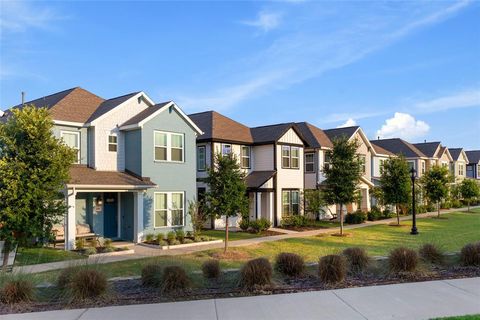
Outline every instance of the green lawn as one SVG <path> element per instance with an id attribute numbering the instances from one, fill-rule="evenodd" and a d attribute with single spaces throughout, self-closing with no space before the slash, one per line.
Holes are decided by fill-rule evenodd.
<path id="1" fill-rule="evenodd" d="M 262 234 L 258 234 L 246 232 L 229 232 L 229 240 L 233 241 L 238 240 L 248 239 L 261 237 L 263 236 Z M 225 239 L 225 231 L 223 230 L 203 230 L 201 234 L 204 235 L 217 239 Z"/>
<path id="2" fill-rule="evenodd" d="M 86 258 L 86 256 L 79 254 L 75 252 L 56 249 L 50 248 L 19 248 L 16 258 L 15 263 L 17 265 L 28 265 L 37 264 L 67 260 L 80 259 Z"/>
<path id="3" fill-rule="evenodd" d="M 437 318 L 431 320 L 480 320 L 480 314 L 476 314 L 478 315 L 471 315 L 457 316 L 451 317 Z"/>
<path id="4" fill-rule="evenodd" d="M 240 255 L 230 260 L 221 260 L 221 268 L 231 268 L 241 266 L 245 260 L 263 255 L 273 261 L 274 257 L 281 252 L 294 252 L 303 255 L 307 262 L 317 261 L 319 257 L 327 254 L 339 252 L 345 248 L 353 246 L 360 246 L 366 248 L 370 255 L 387 255 L 392 248 L 399 246 L 405 246 L 417 249 L 421 244 L 430 242 L 438 245 L 446 251 L 459 251 L 463 245 L 480 240 L 480 208 L 470 213 L 459 212 L 443 215 L 449 219 L 424 218 L 418 220 L 419 235 L 413 236 L 409 234 L 410 228 L 409 222 L 404 221 L 405 227 L 395 227 L 384 225 L 371 226 L 359 229 L 346 231 L 352 236 L 342 238 L 329 235 L 318 237 L 296 238 L 264 243 L 245 247 L 229 248 L 230 252 Z M 212 254 L 221 252 L 221 250 L 209 250 L 188 255 L 174 256 L 168 256 L 131 260 L 101 265 L 97 266 L 111 277 L 139 275 L 144 264 L 155 260 L 164 265 L 176 264 L 184 266 L 187 271 L 199 270 L 202 263 L 211 258 Z M 49 281 L 55 277 L 58 271 L 43 274 Z"/>

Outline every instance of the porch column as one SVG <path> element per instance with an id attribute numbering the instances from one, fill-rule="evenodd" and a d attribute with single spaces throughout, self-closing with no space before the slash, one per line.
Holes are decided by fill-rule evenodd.
<path id="1" fill-rule="evenodd" d="M 370 211 L 371 207 L 370 198 L 369 189 L 367 188 L 365 192 L 366 196 L 365 199 L 366 197 L 366 211 Z"/>
<path id="2" fill-rule="evenodd" d="M 138 243 L 142 241 L 144 228 L 143 221 L 143 197 L 144 199 L 143 191 L 139 191 L 134 193 L 134 243 Z"/>
<path id="3" fill-rule="evenodd" d="M 75 249 L 76 229 L 76 209 L 75 205 L 76 193 L 75 189 L 70 189 L 72 190 L 67 189 L 66 197 L 67 207 L 68 205 L 67 213 L 64 220 L 64 233 L 65 243 L 64 250 L 71 250 Z"/>
<path id="4" fill-rule="evenodd" d="M 257 192 L 256 195 L 256 200 L 257 208 L 256 215 L 256 219 L 260 219 L 258 218 L 261 217 L 261 206 L 262 194 L 261 192 Z"/>
<path id="5" fill-rule="evenodd" d="M 273 226 L 274 222 L 274 192 L 269 192 L 269 220 L 272 224 Z"/>

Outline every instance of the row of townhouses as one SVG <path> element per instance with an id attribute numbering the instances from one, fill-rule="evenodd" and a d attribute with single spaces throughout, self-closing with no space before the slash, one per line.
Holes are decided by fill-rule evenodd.
<path id="1" fill-rule="evenodd" d="M 465 151 L 461 148 L 447 148 L 439 142 L 410 143 L 401 139 L 380 139 L 370 141 L 359 126 L 323 130 L 307 122 L 274 124 L 258 127 L 249 127 L 214 111 L 186 115 L 173 101 L 156 103 L 143 92 L 136 92 L 109 99 L 105 99 L 81 88 L 77 87 L 14 106 L 18 108 L 30 104 L 48 109 L 54 122 L 53 134 L 77 151 L 77 161 L 70 169 L 71 178 L 64 191 L 69 208 L 65 218 L 66 249 L 75 247 L 76 225 L 89 225 L 94 233 L 110 238 L 138 242 L 148 233 L 163 233 L 180 228 L 192 230 L 187 210 L 188 202 L 202 198 L 208 189 L 206 182 L 207 168 L 212 166 L 214 153 L 235 154 L 246 175 L 251 219 L 266 218 L 275 226 L 286 216 L 303 214 L 302 196 L 303 190 L 320 188 L 324 182 L 323 168 L 329 165 L 328 151 L 333 148 L 332 140 L 341 136 L 357 141 L 363 172 L 359 186 L 361 202 L 347 205 L 347 211 L 370 210 L 371 205 L 370 188 L 378 184 L 382 162 L 393 156 L 403 154 L 420 177 L 434 165 L 448 166 L 458 182 L 466 177 L 479 178 L 480 151 Z M 224 227 L 224 219 L 210 222 L 213 228 Z M 7 110 L 0 119 L 4 122 L 11 112 Z M 333 206 L 328 210 L 334 214 L 338 209 Z M 235 219 L 230 219 L 233 226 L 239 222 Z"/>

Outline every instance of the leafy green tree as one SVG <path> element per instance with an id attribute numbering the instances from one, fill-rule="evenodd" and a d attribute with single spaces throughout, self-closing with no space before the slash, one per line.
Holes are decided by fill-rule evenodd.
<path id="1" fill-rule="evenodd" d="M 203 227 L 207 219 L 206 215 L 202 209 L 202 202 L 201 204 L 199 200 L 188 201 L 188 214 L 190 215 L 193 229 L 193 233 L 195 237 L 196 236 L 200 235 Z"/>
<path id="2" fill-rule="evenodd" d="M 53 224 L 58 222 L 65 213 L 67 208 L 60 193 L 69 179 L 69 168 L 76 158 L 76 153 L 52 135 L 53 122 L 44 108 L 39 109 L 33 106 L 25 106 L 24 108 L 12 110 L 12 114 L 4 124 L 0 124 L 0 240 L 5 241 L 5 256 L 14 246 L 35 238 L 45 239 L 50 237 Z M 3 262 L 3 267 L 6 268 L 7 258 Z"/>
<path id="3" fill-rule="evenodd" d="M 325 199 L 328 204 L 338 204 L 340 208 L 340 235 L 343 235 L 343 224 L 344 220 L 343 213 L 343 205 L 357 201 L 357 187 L 362 174 L 360 166 L 361 164 L 360 160 L 356 153 L 358 146 L 356 141 L 350 141 L 344 136 L 333 140 L 333 149 L 329 152 L 330 158 L 330 165 L 323 168 L 324 173 L 326 177 L 325 184 Z"/>
<path id="4" fill-rule="evenodd" d="M 426 197 L 431 201 L 437 203 L 438 217 L 440 217 L 440 202 L 448 196 L 449 189 L 448 185 L 451 181 L 450 173 L 447 167 L 439 166 L 436 165 L 431 167 L 431 169 L 425 173 L 421 180 L 422 182 Z"/>
<path id="5" fill-rule="evenodd" d="M 207 182 L 209 186 L 209 190 L 205 196 L 205 204 L 207 213 L 214 218 L 218 218 L 225 216 L 226 221 L 225 234 L 225 247 L 224 251 L 226 252 L 228 248 L 229 217 L 234 217 L 238 215 L 245 215 L 249 209 L 249 201 L 247 195 L 247 187 L 245 181 L 245 174 L 241 169 L 237 159 L 233 154 L 227 155 L 216 154 L 214 157 L 214 165 L 208 169 L 208 175 Z"/>
<path id="6" fill-rule="evenodd" d="M 320 216 L 320 214 L 325 212 L 324 208 L 327 204 L 325 200 L 324 192 L 322 190 L 318 189 L 308 189 L 304 191 L 304 193 L 305 207 L 306 211 L 313 212 L 317 220 L 319 220 Z"/>
<path id="7" fill-rule="evenodd" d="M 470 210 L 470 202 L 474 199 L 480 196 L 480 188 L 478 182 L 472 179 L 465 179 L 461 182 L 460 187 L 460 191 L 463 199 L 467 201 L 468 209 L 468 213 Z"/>
<path id="8" fill-rule="evenodd" d="M 411 200 L 411 181 L 408 164 L 403 156 L 389 158 L 389 159 L 384 162 L 381 175 L 380 182 L 381 189 L 383 194 L 383 198 L 386 203 L 393 205 L 395 205 L 397 218 L 397 224 L 400 225 L 400 220 L 399 215 L 401 206 L 407 206 Z"/>

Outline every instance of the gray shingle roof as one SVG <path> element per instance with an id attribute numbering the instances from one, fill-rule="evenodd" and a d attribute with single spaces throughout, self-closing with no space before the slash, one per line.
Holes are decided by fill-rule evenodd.
<path id="1" fill-rule="evenodd" d="M 430 158 L 432 158 L 436 156 L 436 152 L 438 148 L 441 144 L 440 142 L 425 142 L 423 143 L 417 143 L 413 144 L 416 148 L 420 150 L 423 154 Z"/>
<path id="2" fill-rule="evenodd" d="M 408 158 L 426 157 L 420 150 L 413 145 L 404 140 L 397 138 L 393 138 L 391 139 L 387 139 L 371 140 L 370 142 L 375 145 L 380 146 L 380 147 L 397 155 L 402 155 Z"/>
<path id="3" fill-rule="evenodd" d="M 295 125 L 302 134 L 306 141 L 309 147 L 314 148 L 320 148 L 322 147 L 333 148 L 333 144 L 329 138 L 323 130 L 307 122 L 300 122 Z"/>
<path id="4" fill-rule="evenodd" d="M 294 123 L 283 123 L 281 124 L 276 124 L 264 126 L 256 127 L 250 129 L 254 142 L 255 143 L 272 143 L 276 141 L 282 137 L 289 129 L 294 127 Z"/>
<path id="5" fill-rule="evenodd" d="M 276 171 L 252 171 L 246 178 L 246 183 L 248 188 L 258 188 L 260 187 L 272 177 L 276 174 Z"/>
<path id="6" fill-rule="evenodd" d="M 469 163 L 479 163 L 480 161 L 480 150 L 473 150 L 469 151 L 466 151 L 466 154 L 469 161 Z"/>
<path id="7" fill-rule="evenodd" d="M 454 161 L 458 160 L 459 157 L 463 149 L 464 148 L 448 148 L 449 151 Z M 468 155 L 467 156 L 468 158 Z"/>
<path id="8" fill-rule="evenodd" d="M 348 138 L 352 137 L 354 133 L 358 130 L 359 126 L 350 126 L 352 127 L 347 127 L 330 129 L 324 130 L 325 133 L 329 138 L 331 140 L 337 139 L 343 136 L 347 137 Z"/>

